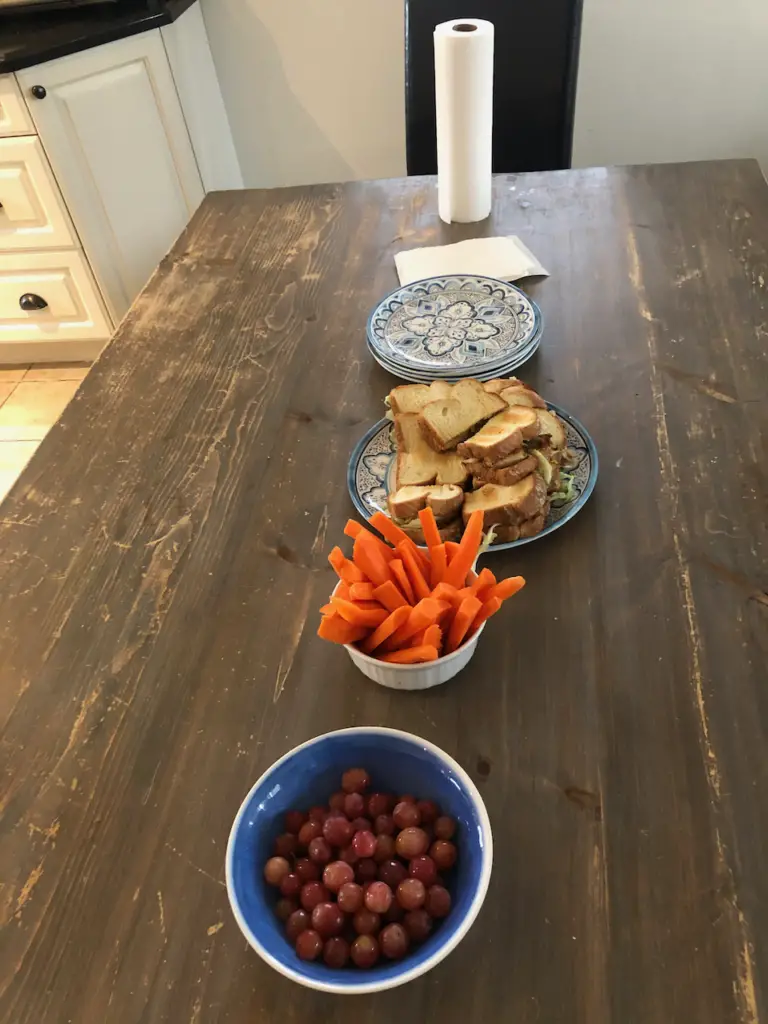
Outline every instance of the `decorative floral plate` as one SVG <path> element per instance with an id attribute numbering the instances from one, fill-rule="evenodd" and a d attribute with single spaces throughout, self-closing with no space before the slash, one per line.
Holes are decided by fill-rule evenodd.
<path id="1" fill-rule="evenodd" d="M 486 371 L 508 363 L 541 331 L 542 316 L 538 306 L 514 285 L 492 278 L 477 276 L 454 275 L 430 278 L 401 287 L 382 300 L 371 314 L 367 326 L 368 343 L 384 359 L 403 368 L 429 373 L 435 377 L 470 375 L 476 370 Z"/>
<path id="2" fill-rule="evenodd" d="M 396 449 L 391 420 L 382 419 L 370 428 L 356 446 L 350 458 L 347 476 L 349 494 L 359 514 L 367 520 L 375 511 L 387 512 L 387 495 L 394 486 L 394 473 Z M 492 545 L 489 550 L 505 550 L 535 541 L 557 529 L 574 516 L 588 500 L 594 488 L 598 473 L 598 456 L 593 440 L 582 424 L 563 409 L 548 402 L 547 407 L 562 420 L 566 429 L 567 446 L 575 456 L 575 465 L 562 473 L 571 477 L 571 499 L 557 503 L 553 502 L 542 531 L 533 537 Z"/>

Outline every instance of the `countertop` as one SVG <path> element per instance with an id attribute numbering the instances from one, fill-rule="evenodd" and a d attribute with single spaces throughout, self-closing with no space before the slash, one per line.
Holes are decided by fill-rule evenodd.
<path id="1" fill-rule="evenodd" d="M 0 511 L 0 775 L 3 781 L 0 857 L 5 944 L 0 944 L 0 1021 L 16 1024 L 293 1024 L 299 1022 L 434 1024 L 751 1024 L 768 1020 L 768 535 L 766 306 L 768 187 L 755 161 L 733 161 L 498 176 L 491 217 L 479 225 L 444 225 L 438 217 L 434 179 L 421 178 L 209 194 L 9 494 Z M 524 575 L 528 585 L 487 626 L 472 662 L 451 683 L 415 694 L 387 690 L 359 675 L 345 651 L 316 637 L 319 613 L 335 582 L 327 557 L 354 511 L 345 487 L 349 456 L 397 382 L 365 350 L 366 315 L 397 282 L 393 254 L 404 247 L 518 233 L 552 273 L 526 285 L 544 311 L 544 340 L 519 376 L 584 422 L 599 448 L 600 474 L 592 499 L 562 529 L 531 544 L 482 557 L 497 576 Z M 447 751 L 472 775 L 494 828 L 494 864 L 487 898 L 472 929 L 443 963 L 399 990 L 352 999 L 305 990 L 277 974 L 248 947 L 227 904 L 224 864 L 230 824 L 252 783 L 286 750 L 329 729 L 376 724 L 416 733 Z"/>
<path id="2" fill-rule="evenodd" d="M 0 74 L 17 71 L 37 64 L 171 23 L 190 7 L 196 0 L 119 0 L 115 3 L 107 3 L 63 10 L 56 9 L 0 12 Z"/>

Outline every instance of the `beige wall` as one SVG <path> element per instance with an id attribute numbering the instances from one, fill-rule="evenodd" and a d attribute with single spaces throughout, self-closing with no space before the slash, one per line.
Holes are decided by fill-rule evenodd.
<path id="1" fill-rule="evenodd" d="M 246 185 L 267 186 L 404 175 L 403 0 L 202 0 L 204 17 Z M 758 155 L 768 169 L 768 0 L 585 0 L 574 144 L 574 165 L 633 163 Z"/>
<path id="2" fill-rule="evenodd" d="M 405 174 L 403 0 L 202 0 L 203 14 L 246 186 L 259 187 L 395 176 Z"/>
<path id="3" fill-rule="evenodd" d="M 758 155 L 768 169 L 768 0 L 585 0 L 573 157 L 575 166 L 657 162 Z"/>

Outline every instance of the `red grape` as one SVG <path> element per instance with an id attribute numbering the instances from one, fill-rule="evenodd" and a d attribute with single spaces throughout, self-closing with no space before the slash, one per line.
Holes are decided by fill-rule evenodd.
<path id="1" fill-rule="evenodd" d="M 395 807 L 393 813 L 394 824 L 400 829 L 418 826 L 420 824 L 421 816 L 416 803 L 401 800 Z"/>
<path id="2" fill-rule="evenodd" d="M 309 858 L 316 863 L 321 864 L 326 864 L 331 860 L 333 853 L 330 844 L 322 837 L 317 837 L 310 842 L 308 848 Z"/>
<path id="3" fill-rule="evenodd" d="M 395 832 L 395 824 L 391 815 L 387 814 L 381 814 L 376 817 L 374 823 L 374 830 L 377 835 L 383 835 L 381 834 L 392 836 Z"/>
<path id="4" fill-rule="evenodd" d="M 391 904 L 393 899 L 393 892 L 389 885 L 381 881 L 371 882 L 366 889 L 364 899 L 366 908 L 374 913 L 381 914 L 385 912 Z"/>
<path id="5" fill-rule="evenodd" d="M 350 865 L 354 865 L 358 862 L 359 857 L 353 846 L 350 843 L 350 845 L 341 850 L 339 854 L 340 859 Z"/>
<path id="6" fill-rule="evenodd" d="M 281 898 L 275 906 L 275 911 L 277 916 L 281 921 L 286 922 L 292 914 L 298 910 L 298 903 L 295 899 L 287 898 Z"/>
<path id="7" fill-rule="evenodd" d="M 410 794 L 404 794 L 395 799 L 395 804 L 402 802 L 406 802 L 415 803 L 416 801 L 414 796 Z"/>
<path id="8" fill-rule="evenodd" d="M 383 916 L 384 920 L 389 923 L 394 922 L 399 923 L 404 919 L 405 911 L 401 905 L 395 900 Z"/>
<path id="9" fill-rule="evenodd" d="M 396 899 L 405 910 L 416 910 L 424 904 L 426 895 L 426 889 L 423 883 L 415 878 L 407 878 L 398 885 L 396 892 Z"/>
<path id="10" fill-rule="evenodd" d="M 284 876 L 290 873 L 290 864 L 284 857 L 273 857 L 266 861 L 264 868 L 264 877 L 268 884 L 277 887 L 279 886 Z"/>
<path id="11" fill-rule="evenodd" d="M 433 824 L 438 817 L 439 811 L 437 806 L 433 801 L 425 800 L 419 800 L 417 806 L 421 815 L 421 822 L 424 824 Z"/>
<path id="12" fill-rule="evenodd" d="M 361 968 L 368 968 L 373 966 L 377 961 L 379 957 L 379 944 L 372 935 L 364 934 L 358 936 L 352 944 L 350 951 L 350 955 L 355 965 Z"/>
<path id="13" fill-rule="evenodd" d="M 449 870 L 454 864 L 457 857 L 457 851 L 455 845 L 449 841 L 441 840 L 436 840 L 432 845 L 430 849 L 429 854 L 435 863 L 438 870 Z"/>
<path id="14" fill-rule="evenodd" d="M 319 821 L 321 824 L 324 819 L 326 814 L 326 808 L 318 805 L 311 807 L 308 813 L 308 819 L 311 821 Z"/>
<path id="15" fill-rule="evenodd" d="M 395 841 L 391 835 L 381 834 L 376 837 L 377 840 L 376 849 L 372 858 L 378 863 L 382 863 L 383 861 L 392 859 L 395 855 Z"/>
<path id="16" fill-rule="evenodd" d="M 284 833 L 277 837 L 274 844 L 273 850 L 274 856 L 285 857 L 290 857 L 295 853 L 298 847 L 299 843 L 297 836 L 290 833 Z"/>
<path id="17" fill-rule="evenodd" d="M 305 883 L 300 892 L 300 900 L 302 907 L 306 910 L 311 912 L 318 903 L 327 902 L 330 900 L 330 894 L 326 887 L 319 882 L 314 881 Z"/>
<path id="18" fill-rule="evenodd" d="M 362 817 L 358 817 L 353 819 L 351 823 L 355 832 L 366 831 L 372 831 L 373 826 L 369 819 Z"/>
<path id="19" fill-rule="evenodd" d="M 308 929 L 301 932 L 297 937 L 295 943 L 296 952 L 300 959 L 308 961 L 316 959 L 319 955 L 323 948 L 323 943 L 322 939 L 318 933 L 312 929 Z"/>
<path id="20" fill-rule="evenodd" d="M 451 907 L 451 899 L 450 894 L 447 889 L 440 885 L 433 885 L 427 890 L 425 903 L 424 905 L 427 912 L 434 918 L 441 918 L 447 916 Z"/>
<path id="21" fill-rule="evenodd" d="M 310 927 L 311 917 L 307 911 L 299 908 L 292 913 L 286 922 L 286 934 L 290 941 L 294 942 L 300 933 Z"/>
<path id="22" fill-rule="evenodd" d="M 434 834 L 437 839 L 446 840 L 450 840 L 456 832 L 456 823 L 453 818 L 446 816 L 440 816 L 434 822 Z"/>
<path id="23" fill-rule="evenodd" d="M 427 911 L 422 908 L 406 912 L 403 922 L 405 928 L 412 940 L 417 941 L 424 941 L 429 935 L 432 929 L 432 919 Z"/>
<path id="24" fill-rule="evenodd" d="M 411 877 L 419 879 L 425 886 L 429 886 L 435 883 L 437 879 L 437 869 L 433 860 L 427 856 L 420 856 L 411 860 L 409 866 L 409 873 Z"/>
<path id="25" fill-rule="evenodd" d="M 339 969 L 344 967 L 349 959 L 350 951 L 350 946 L 343 938 L 333 937 L 326 941 L 323 950 L 323 959 L 326 964 L 333 968 Z"/>
<path id="26" fill-rule="evenodd" d="M 416 827 L 409 827 L 400 831 L 396 838 L 395 844 L 397 854 L 401 857 L 408 860 L 425 854 L 429 846 L 428 836 L 423 829 Z"/>
<path id="27" fill-rule="evenodd" d="M 399 959 L 403 957 L 407 951 L 409 944 L 409 937 L 405 928 L 400 923 L 390 923 L 381 932 L 379 938 L 379 944 L 383 955 L 389 959 Z"/>
<path id="28" fill-rule="evenodd" d="M 332 810 L 338 810 L 343 811 L 347 793 L 346 795 L 343 791 L 339 791 L 331 795 L 329 802 L 329 808 Z"/>
<path id="29" fill-rule="evenodd" d="M 343 861 L 338 860 L 326 865 L 323 872 L 323 882 L 330 891 L 337 892 L 345 883 L 353 881 L 355 876 L 355 871 L 350 865 Z"/>
<path id="30" fill-rule="evenodd" d="M 364 904 L 364 893 L 362 887 L 354 882 L 345 882 L 338 891 L 337 898 L 338 906 L 346 913 L 355 913 L 363 908 Z"/>
<path id="31" fill-rule="evenodd" d="M 379 867 L 378 872 L 378 876 L 381 881 L 387 884 L 390 888 L 395 889 L 408 875 L 407 868 L 398 860 L 393 859 L 382 863 Z"/>
<path id="32" fill-rule="evenodd" d="M 315 881 L 320 879 L 320 870 L 317 864 L 307 858 L 298 858 L 295 863 L 294 871 L 298 875 L 302 882 Z"/>
<path id="33" fill-rule="evenodd" d="M 312 911 L 312 927 L 325 939 L 340 933 L 344 925 L 344 914 L 337 904 L 330 902 L 323 902 L 316 905 Z"/>
<path id="34" fill-rule="evenodd" d="M 356 877 L 359 882 L 370 882 L 376 880 L 378 876 L 378 867 L 375 861 L 369 858 L 358 861 L 355 870 Z"/>
<path id="35" fill-rule="evenodd" d="M 356 853 L 362 858 L 368 858 L 373 856 L 377 849 L 377 840 L 375 835 L 369 831 L 359 831 L 354 834 L 352 841 L 352 845 Z"/>
<path id="36" fill-rule="evenodd" d="M 300 829 L 298 835 L 299 844 L 305 847 L 314 839 L 323 834 L 323 826 L 321 821 L 314 819 L 310 819 Z"/>
<path id="37" fill-rule="evenodd" d="M 354 914 L 353 921 L 354 929 L 359 935 L 372 934 L 378 931 L 380 927 L 380 916 L 363 907 Z"/>
<path id="38" fill-rule="evenodd" d="M 354 792 L 346 795 L 344 799 L 343 808 L 345 814 L 350 820 L 362 815 L 365 809 L 365 800 L 362 793 Z"/>
<path id="39" fill-rule="evenodd" d="M 281 894 L 286 897 L 292 897 L 298 895 L 303 883 L 298 874 L 292 872 L 283 876 L 280 885 Z"/>
<path id="40" fill-rule="evenodd" d="M 374 819 L 381 815 L 386 815 L 393 806 L 393 800 L 389 795 L 381 793 L 374 793 L 369 796 L 367 806 L 368 815 Z"/>
<path id="41" fill-rule="evenodd" d="M 370 777 L 364 768 L 353 768 L 345 772 L 342 777 L 342 790 L 346 793 L 364 793 L 366 789 L 370 786 Z"/>
<path id="42" fill-rule="evenodd" d="M 326 841 L 333 846 L 338 847 L 346 847 L 350 842 L 354 834 L 354 829 L 351 823 L 344 817 L 328 817 L 323 825 L 323 835 Z"/>
<path id="43" fill-rule="evenodd" d="M 300 829 L 307 819 L 307 817 L 302 811 L 290 811 L 286 813 L 284 821 L 286 833 L 298 834 Z"/>

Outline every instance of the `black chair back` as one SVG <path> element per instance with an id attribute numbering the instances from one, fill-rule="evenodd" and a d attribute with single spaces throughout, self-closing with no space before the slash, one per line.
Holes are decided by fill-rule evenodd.
<path id="1" fill-rule="evenodd" d="M 493 170 L 499 172 L 558 169 L 570 167 L 582 5 L 583 0 L 405 0 L 406 120 L 406 151 L 408 175 L 433 174 L 437 171 L 433 34 L 436 24 L 458 18 L 477 18 L 491 21 L 495 27 Z"/>

